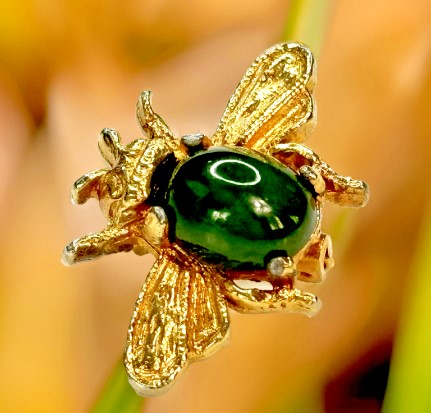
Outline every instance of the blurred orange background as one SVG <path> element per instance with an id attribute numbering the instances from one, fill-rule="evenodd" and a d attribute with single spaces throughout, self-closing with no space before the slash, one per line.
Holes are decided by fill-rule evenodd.
<path id="1" fill-rule="evenodd" d="M 76 177 L 104 165 L 97 149 L 97 135 L 104 126 L 117 129 L 126 143 L 140 136 L 134 117 L 135 101 L 143 89 L 153 90 L 153 106 L 178 136 L 199 131 L 211 135 L 215 129 L 231 93 L 253 59 L 269 46 L 280 41 L 290 6 L 289 1 L 271 0 L 264 2 L 139 0 L 113 1 L 62 0 L 55 2 L 24 0 L 0 5 L 0 210 L 1 214 L 0 263 L 0 366 L 0 412 L 84 412 L 89 410 L 123 349 L 125 337 L 134 303 L 153 258 L 120 254 L 67 269 L 60 264 L 60 252 L 69 241 L 106 225 L 95 201 L 78 208 L 69 204 L 69 190 Z M 145 402 L 145 412 L 315 412 L 306 405 L 326 406 L 326 411 L 379 411 L 378 403 L 358 400 L 339 384 L 379 363 L 387 361 L 405 295 L 412 275 L 410 268 L 425 207 L 429 198 L 429 165 L 431 161 L 431 3 L 427 0 L 394 1 L 390 0 L 333 1 L 319 59 L 316 95 L 319 118 L 317 127 L 307 144 L 340 173 L 369 182 L 372 200 L 364 210 L 343 210 L 328 205 L 324 211 L 323 229 L 333 234 L 336 266 L 324 284 L 313 289 L 325 302 L 320 314 L 311 320 L 299 315 L 240 315 L 232 312 L 232 340 L 228 347 L 209 359 L 192 365 L 168 394 Z"/>

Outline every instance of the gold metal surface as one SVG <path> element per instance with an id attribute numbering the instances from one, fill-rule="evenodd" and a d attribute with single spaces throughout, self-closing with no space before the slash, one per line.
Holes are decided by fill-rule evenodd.
<path id="1" fill-rule="evenodd" d="M 281 142 L 303 142 L 314 127 L 315 123 L 313 98 L 311 94 L 314 87 L 315 76 L 314 59 L 310 51 L 304 46 L 294 43 L 283 43 L 274 46 L 258 57 L 248 70 L 230 99 L 217 129 L 212 139 L 214 145 L 229 145 L 244 146 L 262 152 L 267 152 L 275 145 Z"/>
<path id="2" fill-rule="evenodd" d="M 102 255 L 131 250 L 140 255 L 150 253 L 158 257 L 147 278 L 137 301 L 128 333 L 124 361 L 131 385 L 141 396 L 154 396 L 166 391 L 189 362 L 205 357 L 217 350 L 229 336 L 228 306 L 239 312 L 261 313 L 279 311 L 315 315 L 322 305 L 315 295 L 295 288 L 295 281 L 321 282 L 334 264 L 330 236 L 321 232 L 321 209 L 324 202 L 329 201 L 344 206 L 363 207 L 368 199 L 368 188 L 364 182 L 339 175 L 302 143 L 315 125 L 315 112 L 312 94 L 315 78 L 314 58 L 305 46 L 294 43 L 283 43 L 268 49 L 251 66 L 233 94 L 217 129 L 211 138 L 196 134 L 177 139 L 151 107 L 151 93 L 144 90 L 137 102 L 137 118 L 146 137 L 123 146 L 116 130 L 104 129 L 99 140 L 99 150 L 110 167 L 88 173 L 76 181 L 72 190 L 72 201 L 78 205 L 96 197 L 108 222 L 105 230 L 77 239 L 65 247 L 62 260 L 66 264 L 92 259 Z M 170 154 L 183 161 L 197 149 L 204 150 L 211 146 L 241 146 L 274 158 L 308 180 L 314 188 L 317 213 L 317 222 L 313 233 L 306 245 L 294 257 L 280 257 L 272 260 L 265 271 L 246 273 L 227 271 L 200 262 L 198 257 L 188 255 L 179 244 L 168 240 L 168 220 L 162 208 L 150 205 L 146 202 L 151 193 L 151 181 L 155 168 Z M 243 278 L 270 281 L 273 290 L 247 289 L 238 287 L 234 280 Z"/>
<path id="3" fill-rule="evenodd" d="M 165 391 L 189 361 L 205 357 L 220 347 L 229 336 L 229 316 L 226 302 L 211 270 L 190 257 L 177 246 L 163 248 L 147 278 L 137 301 L 128 333 L 124 362 L 132 386 L 141 396 L 150 396 Z"/>

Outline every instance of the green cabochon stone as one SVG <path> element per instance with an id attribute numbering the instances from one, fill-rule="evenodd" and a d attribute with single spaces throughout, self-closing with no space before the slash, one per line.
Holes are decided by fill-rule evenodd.
<path id="1" fill-rule="evenodd" d="M 265 268 L 269 260 L 277 256 L 294 256 L 309 240 L 315 228 L 317 220 L 316 206 L 311 187 L 289 168 L 250 150 L 215 147 L 187 159 L 177 167 L 170 182 L 167 195 L 168 205 L 167 209 L 172 237 L 188 251 L 198 255 L 206 262 L 219 265 L 226 269 L 248 270 Z"/>

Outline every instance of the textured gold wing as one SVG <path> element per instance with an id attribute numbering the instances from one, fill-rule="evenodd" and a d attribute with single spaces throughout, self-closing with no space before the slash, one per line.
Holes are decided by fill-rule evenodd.
<path id="1" fill-rule="evenodd" d="M 188 305 L 188 336 L 187 334 L 189 354 L 190 359 L 198 359 L 203 358 L 218 350 L 219 344 L 229 337 L 229 315 L 227 305 L 215 276 L 207 267 L 200 267 L 198 271 L 193 271 L 190 275 L 190 285 Z"/>
<path id="2" fill-rule="evenodd" d="M 303 142 L 315 125 L 313 99 L 311 93 L 314 86 L 314 60 L 312 54 L 305 46 L 295 43 L 283 43 L 274 46 L 259 56 L 247 71 L 244 77 L 231 97 L 216 131 L 212 139 L 213 145 L 230 145 L 245 146 L 265 153 L 278 142 Z"/>
<path id="3" fill-rule="evenodd" d="M 203 357 L 216 350 L 228 336 L 229 328 L 229 319 L 227 306 L 215 278 L 211 276 L 210 271 L 188 257 L 177 247 L 163 249 L 148 276 L 137 301 L 129 329 L 125 354 L 125 365 L 131 384 L 138 393 L 143 396 L 157 395 L 167 390 L 181 371 L 194 359 Z"/>

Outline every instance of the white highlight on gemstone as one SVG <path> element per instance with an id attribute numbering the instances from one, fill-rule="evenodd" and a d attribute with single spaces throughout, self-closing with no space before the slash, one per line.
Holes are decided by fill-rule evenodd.
<path id="1" fill-rule="evenodd" d="M 230 216 L 230 212 L 226 211 L 222 211 L 214 210 L 211 213 L 211 215 L 214 221 L 218 221 L 218 220 L 222 221 L 226 221 L 229 216 Z"/>
<path id="2" fill-rule="evenodd" d="M 272 230 L 276 230 L 283 229 L 284 226 L 279 217 L 274 215 L 272 207 L 264 200 L 262 198 L 250 195 L 249 200 L 251 206 L 256 216 L 268 219 L 268 224 Z"/>
<path id="3" fill-rule="evenodd" d="M 261 198 L 256 196 L 250 195 L 249 200 L 253 210 L 257 216 L 269 216 L 273 211 L 272 207 L 264 200 Z"/>
<path id="4" fill-rule="evenodd" d="M 216 162 L 212 165 L 210 169 L 210 173 L 216 178 L 235 185 L 248 186 L 255 185 L 261 181 L 261 177 L 259 172 L 254 166 L 250 165 L 245 162 L 238 160 L 234 160 L 229 159 L 225 160 L 220 160 Z M 251 169 L 255 173 L 256 177 L 253 181 L 247 182 L 240 182 L 227 179 L 216 172 L 217 168 L 221 165 L 227 163 L 235 163 L 243 165 Z"/>

